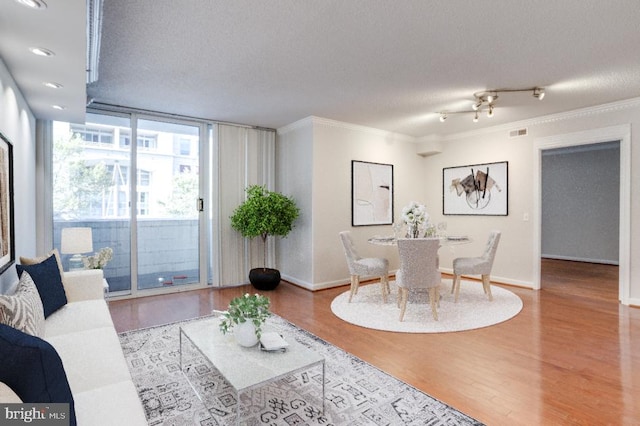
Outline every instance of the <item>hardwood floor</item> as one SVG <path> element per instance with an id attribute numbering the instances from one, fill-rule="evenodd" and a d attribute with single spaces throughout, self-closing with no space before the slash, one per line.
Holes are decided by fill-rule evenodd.
<path id="1" fill-rule="evenodd" d="M 617 267 L 552 260 L 542 260 L 542 290 L 536 291 L 514 287 L 506 287 L 523 298 L 524 307 L 521 313 L 509 321 L 485 329 L 443 334 L 402 334 L 365 329 L 343 322 L 331 313 L 330 304 L 334 297 L 345 291 L 347 287 L 311 292 L 284 282 L 274 291 L 265 293 L 271 298 L 273 312 L 400 379 L 489 425 L 640 425 L 640 309 L 620 305 L 617 300 Z M 122 331 L 151 326 L 209 314 L 212 309 L 225 309 L 230 299 L 253 289 L 249 285 L 230 289 L 210 289 L 110 302 L 110 308 L 117 330 Z"/>

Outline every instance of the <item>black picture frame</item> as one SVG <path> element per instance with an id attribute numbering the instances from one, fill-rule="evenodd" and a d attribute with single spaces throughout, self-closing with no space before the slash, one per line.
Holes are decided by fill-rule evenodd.
<path id="1" fill-rule="evenodd" d="M 352 226 L 368 226 L 393 224 L 394 199 L 393 192 L 393 164 L 387 164 L 353 160 L 351 169 L 352 175 Z"/>
<path id="2" fill-rule="evenodd" d="M 443 168 L 443 215 L 469 215 L 508 216 L 508 161 L 501 162 L 485 163 L 470 165 Z"/>
<path id="3" fill-rule="evenodd" d="M 4 134 L 0 133 L 0 275 L 15 262 L 14 210 L 13 162 L 13 147 L 10 141 Z"/>

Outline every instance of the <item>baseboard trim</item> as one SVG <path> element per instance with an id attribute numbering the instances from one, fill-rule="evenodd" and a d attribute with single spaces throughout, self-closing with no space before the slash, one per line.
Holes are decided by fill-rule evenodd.
<path id="1" fill-rule="evenodd" d="M 533 289 L 533 283 L 530 281 L 526 281 L 516 280 L 508 278 L 497 276 L 491 275 L 490 278 L 492 283 L 501 284 L 530 289 Z M 440 268 L 441 272 L 446 274 L 453 275 L 453 269 L 449 268 Z M 477 276 L 469 276 L 463 275 L 463 278 L 468 279 L 475 280 L 480 278 Z"/>
<path id="2" fill-rule="evenodd" d="M 311 291 L 316 291 L 350 285 L 350 280 L 347 278 L 340 280 L 330 281 L 318 283 L 311 283 L 303 281 L 287 275 L 282 275 L 282 279 L 290 283 Z M 498 284 L 501 284 L 529 289 L 533 289 L 533 285 L 532 282 L 515 280 L 507 278 L 495 276 L 491 275 L 491 282 Z M 378 281 L 376 277 L 368 277 L 360 280 L 362 284 L 374 281 Z M 453 269 L 440 268 L 440 271 L 444 274 L 453 275 Z M 397 270 L 389 271 L 390 279 L 393 279 Z M 468 276 L 464 276 L 465 279 L 473 279 L 479 277 Z"/>
<path id="3" fill-rule="evenodd" d="M 613 260 L 597 259 L 574 257 L 576 256 L 565 256 L 559 255 L 541 254 L 541 258 L 547 259 L 562 260 L 591 263 L 612 265 L 619 266 L 619 261 Z"/>

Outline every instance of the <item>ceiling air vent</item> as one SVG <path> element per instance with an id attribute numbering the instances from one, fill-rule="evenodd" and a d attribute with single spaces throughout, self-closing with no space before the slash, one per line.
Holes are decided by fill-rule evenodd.
<path id="1" fill-rule="evenodd" d="M 528 129 L 526 128 L 523 128 L 519 129 L 513 130 L 509 132 L 509 137 L 512 138 L 518 137 L 527 136 L 528 132 Z"/>

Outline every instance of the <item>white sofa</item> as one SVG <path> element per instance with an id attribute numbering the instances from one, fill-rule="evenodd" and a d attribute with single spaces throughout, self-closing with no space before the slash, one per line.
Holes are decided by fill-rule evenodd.
<path id="1" fill-rule="evenodd" d="M 127 366 L 104 295 L 102 270 L 85 270 L 65 273 L 63 283 L 68 303 L 45 319 L 45 328 L 44 339 L 54 347 L 61 358 L 74 399 L 77 424 L 81 426 L 122 425 L 147 425 L 145 414 Z M 0 403 L 21 402 L 17 395 L 7 386 L 0 382 Z"/>

